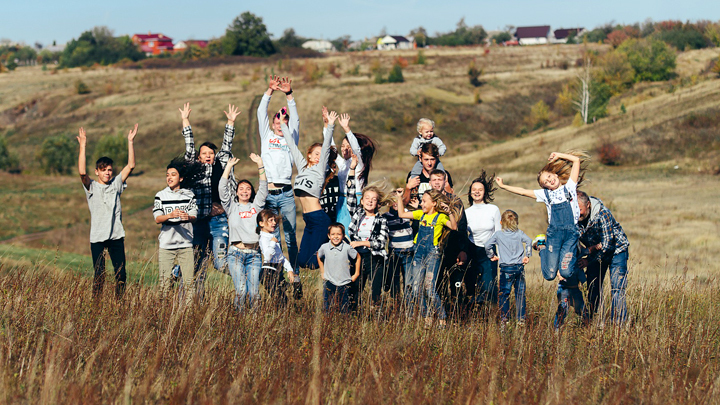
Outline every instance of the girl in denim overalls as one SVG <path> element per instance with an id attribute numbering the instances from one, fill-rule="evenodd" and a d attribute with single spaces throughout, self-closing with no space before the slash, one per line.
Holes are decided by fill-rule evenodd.
<path id="1" fill-rule="evenodd" d="M 441 326 L 445 325 L 446 315 L 441 301 L 436 291 L 436 284 L 441 262 L 441 252 L 438 247 L 444 226 L 452 230 L 457 230 L 457 221 L 456 216 L 451 210 L 445 196 L 437 190 L 429 190 L 424 193 L 421 202 L 421 209 L 410 212 L 405 212 L 402 198 L 398 198 L 398 217 L 419 220 L 420 224 L 415 241 L 415 252 L 410 271 L 405 280 L 406 300 L 410 317 L 414 306 L 419 301 L 422 315 L 428 327 L 432 322 L 432 316 L 428 314 L 426 300 L 430 300 L 430 303 L 438 314 Z"/>
<path id="2" fill-rule="evenodd" d="M 579 233 L 577 224 L 579 217 L 579 206 L 577 200 L 577 186 L 582 182 L 584 171 L 583 164 L 587 155 L 576 153 L 564 153 L 552 152 L 548 159 L 549 163 L 539 172 L 537 180 L 542 189 L 538 190 L 529 190 L 504 184 L 502 178 L 498 177 L 496 181 L 499 187 L 516 194 L 536 199 L 539 202 L 543 202 L 547 205 L 549 223 L 546 234 L 546 248 L 539 251 L 543 276 L 546 280 L 554 280 L 559 272 L 561 280 L 576 278 L 581 282 L 585 281 L 584 273 L 580 271 L 576 272 L 577 249 Z"/>

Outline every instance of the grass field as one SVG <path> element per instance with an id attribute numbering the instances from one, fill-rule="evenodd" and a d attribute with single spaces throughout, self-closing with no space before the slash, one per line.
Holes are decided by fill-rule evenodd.
<path id="1" fill-rule="evenodd" d="M 718 49 L 680 53 L 676 81 L 639 84 L 610 102 L 610 117 L 579 129 L 553 109 L 550 125 L 534 131 L 525 119 L 538 99 L 552 106 L 563 84 L 575 77 L 580 46 L 551 46 L 533 48 L 492 48 L 488 56 L 473 48 L 426 50 L 427 65 L 413 65 L 414 52 L 359 53 L 314 59 L 175 70 L 70 69 L 53 73 L 34 67 L 0 75 L 0 129 L 22 161 L 23 174 L 0 174 L 0 403 L 238 403 L 638 403 L 720 403 L 720 335 L 719 300 L 720 200 L 720 80 L 701 74 Z M 257 124 L 250 106 L 266 88 L 264 77 L 272 73 L 292 76 L 301 119 L 301 148 L 320 138 L 320 105 L 352 114 L 352 130 L 368 134 L 381 143 L 370 178 L 401 184 L 414 159 L 407 153 L 419 117 L 432 117 L 449 150 L 443 161 L 455 180 L 456 193 L 466 195 L 469 182 L 482 169 L 499 174 L 510 184 L 534 189 L 536 173 L 553 150 L 585 149 L 594 157 L 584 190 L 602 199 L 626 230 L 631 243 L 628 298 L 633 322 L 626 328 L 580 327 L 575 316 L 559 336 L 550 327 L 556 304 L 554 284 L 542 280 L 536 255 L 527 267 L 529 323 L 523 329 L 512 325 L 502 332 L 491 314 L 475 313 L 468 322 L 453 322 L 446 330 L 427 329 L 389 309 L 382 316 L 326 317 L 317 312 L 318 278 L 315 272 L 305 272 L 310 297 L 281 311 L 267 308 L 258 314 L 235 314 L 230 306 L 232 289 L 229 277 L 212 271 L 205 303 L 186 312 L 172 305 L 158 305 L 156 252 L 158 231 L 150 210 L 154 194 L 165 186 L 164 168 L 170 158 L 184 151 L 177 107 L 190 100 L 196 140 L 221 141 L 226 104 L 235 103 L 244 111 L 236 126 L 235 154 L 242 157 L 257 149 Z M 102 135 L 122 133 L 139 121 L 137 170 L 122 198 L 129 276 L 127 299 L 117 304 L 108 296 L 96 305 L 90 299 L 89 214 L 78 176 L 45 176 L 35 162 L 37 147 L 47 135 L 74 135 L 80 125 L 88 130 L 89 151 Z M 495 204 L 520 213 L 520 228 L 530 235 L 543 233 L 547 225 L 544 205 L 498 190 Z M 401 57 L 410 64 L 404 69 L 405 83 L 374 85 L 372 69 L 386 70 Z M 468 83 L 469 64 L 484 68 L 481 104 L 474 104 L 475 88 Z M 615 165 L 601 165 L 597 150 L 602 143 L 616 146 L 621 152 Z M 241 164 L 235 175 L 254 179 L 255 169 Z M 79 96 L 73 87 L 81 79 L 93 92 Z M 270 111 L 280 108 L 283 97 L 275 96 Z M 557 68 L 568 61 L 570 69 Z"/>

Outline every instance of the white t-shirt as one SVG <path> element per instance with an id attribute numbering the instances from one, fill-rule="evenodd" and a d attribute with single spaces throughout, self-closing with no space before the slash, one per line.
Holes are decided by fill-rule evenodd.
<path id="1" fill-rule="evenodd" d="M 367 241 L 371 236 L 375 221 L 376 217 L 374 216 L 368 216 L 366 215 L 361 222 L 358 227 L 357 234 L 359 238 L 363 241 Z"/>
<path id="2" fill-rule="evenodd" d="M 549 197 L 549 202 L 546 198 L 545 193 L 545 189 L 534 190 L 537 202 L 545 202 L 548 214 L 548 223 L 551 223 L 551 205 L 558 204 L 567 201 L 566 192 L 570 195 L 571 199 L 570 203 L 573 214 L 575 224 L 578 224 L 580 212 L 577 197 L 577 184 L 570 178 L 565 185 L 559 187 L 555 190 L 547 190 Z"/>
<path id="3" fill-rule="evenodd" d="M 499 209 L 496 205 L 480 203 L 481 204 L 474 204 L 469 208 L 465 210 L 467 221 L 467 226 L 470 241 L 475 245 L 479 247 L 484 247 L 486 242 L 493 234 L 501 229 L 501 214 Z"/>

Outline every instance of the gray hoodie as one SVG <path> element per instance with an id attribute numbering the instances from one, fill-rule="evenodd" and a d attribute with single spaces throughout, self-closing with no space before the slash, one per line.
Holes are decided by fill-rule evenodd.
<path id="1" fill-rule="evenodd" d="M 324 138 L 319 159 L 319 163 L 309 167 L 305 156 L 293 142 L 287 143 L 294 162 L 298 171 L 298 173 L 295 179 L 294 188 L 296 191 L 303 191 L 316 198 L 320 198 L 325 179 L 325 174 L 327 166 L 328 155 L 334 129 L 333 125 L 323 129 L 323 134 Z M 289 137 L 290 133 L 288 127 L 283 122 L 282 129 L 284 136 Z"/>
<path id="2" fill-rule="evenodd" d="M 219 184 L 219 190 L 220 198 L 228 219 L 229 235 L 229 239 L 230 243 L 242 242 L 244 244 L 253 244 L 258 242 L 260 236 L 256 233 L 257 221 L 256 216 L 264 207 L 268 192 L 268 182 L 265 180 L 260 180 L 258 189 L 256 194 L 254 200 L 246 204 L 240 204 L 236 199 L 236 191 L 228 178 L 221 178 Z"/>

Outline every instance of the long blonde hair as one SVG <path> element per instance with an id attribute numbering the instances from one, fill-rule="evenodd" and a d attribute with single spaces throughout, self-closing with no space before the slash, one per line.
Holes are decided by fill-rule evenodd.
<path id="1" fill-rule="evenodd" d="M 553 173 L 557 175 L 563 185 L 568 182 L 572 168 L 572 162 L 561 158 L 547 164 L 538 172 L 537 179 L 539 185 L 540 183 L 540 177 L 543 172 Z M 577 186 L 579 187 L 583 181 L 590 157 L 586 152 L 582 151 L 571 150 L 564 153 L 576 156 L 580 159 L 580 173 L 578 177 Z"/>
<path id="2" fill-rule="evenodd" d="M 383 180 L 379 180 L 372 183 L 363 188 L 361 200 L 362 200 L 367 192 L 371 191 L 377 193 L 377 202 L 376 213 L 384 206 L 391 202 L 393 193 L 390 191 L 392 188 L 390 184 L 384 179 Z"/>

